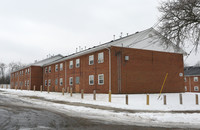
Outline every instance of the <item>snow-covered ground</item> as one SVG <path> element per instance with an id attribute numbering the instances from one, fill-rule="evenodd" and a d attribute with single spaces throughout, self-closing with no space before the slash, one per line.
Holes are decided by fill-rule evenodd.
<path id="1" fill-rule="evenodd" d="M 68 113 L 72 116 L 77 116 L 82 117 L 93 118 L 103 120 L 110 122 L 119 122 L 125 124 L 155 126 L 169 127 L 190 128 L 200 128 L 200 105 L 196 105 L 196 99 L 195 101 L 196 94 L 200 97 L 199 93 L 182 93 L 183 99 L 183 103 L 181 106 L 179 99 L 179 93 L 166 93 L 161 95 L 162 98 L 165 94 L 167 97 L 167 105 L 163 105 L 163 98 L 158 100 L 159 94 L 150 94 L 150 105 L 146 105 L 146 94 L 128 94 L 129 102 L 128 106 L 125 103 L 125 95 L 121 94 L 112 94 L 112 103 L 108 102 L 108 94 L 97 94 L 95 102 L 93 99 L 93 94 L 84 94 L 84 99 L 81 99 L 81 94 L 73 94 L 72 98 L 69 94 L 65 94 L 63 97 L 62 93 L 54 92 L 46 93 L 48 92 L 42 92 L 36 91 L 36 92 L 24 90 L 0 89 L 4 91 L 4 95 L 9 96 L 30 102 L 37 105 L 51 109 L 55 109 L 64 113 Z M 64 101 L 73 103 L 88 104 L 96 105 L 101 106 L 113 108 L 111 110 L 88 107 L 83 105 L 78 105 L 80 106 L 53 102 L 48 102 L 48 100 L 53 101 Z M 46 99 L 46 101 L 35 98 L 29 98 L 32 96 Z M 119 109 L 117 108 L 125 110 L 123 111 L 115 111 L 114 109 Z M 180 111 L 178 112 L 170 112 L 172 111 Z M 186 112 L 190 110 L 192 112 Z"/>

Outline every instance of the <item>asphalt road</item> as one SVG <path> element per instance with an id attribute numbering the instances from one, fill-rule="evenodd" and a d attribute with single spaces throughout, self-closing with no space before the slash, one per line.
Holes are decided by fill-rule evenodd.
<path id="1" fill-rule="evenodd" d="M 57 111 L 50 110 L 47 108 L 42 108 L 33 104 L 26 102 L 23 101 L 19 99 L 11 98 L 4 96 L 0 90 L 0 130 L 27 130 L 25 129 L 34 130 L 55 130 L 53 129 L 62 130 L 70 129 L 74 130 L 78 129 L 79 130 L 83 129 L 96 130 L 103 130 L 101 129 L 108 130 L 146 130 L 144 129 L 151 130 L 166 130 L 167 128 L 150 127 L 146 127 L 131 125 L 124 125 L 111 123 L 107 123 L 101 120 L 94 120 L 82 118 L 72 117 L 66 114 L 60 113 Z"/>

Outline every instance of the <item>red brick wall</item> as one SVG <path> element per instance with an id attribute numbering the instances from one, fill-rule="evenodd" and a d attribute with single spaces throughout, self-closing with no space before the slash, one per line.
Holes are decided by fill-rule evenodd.
<path id="1" fill-rule="evenodd" d="M 184 69 L 183 68 L 183 57 L 181 54 L 177 54 L 160 52 L 143 50 L 128 48 L 124 48 L 112 47 L 112 93 L 118 93 L 118 80 L 117 57 L 117 53 L 122 55 L 121 56 L 121 93 L 159 93 L 165 77 L 166 73 L 168 73 L 168 76 L 165 84 L 163 90 L 163 92 L 182 92 L 184 91 L 184 87 L 183 76 L 181 77 L 180 78 L 179 73 L 183 73 Z M 127 61 L 126 62 L 124 58 L 126 55 L 129 56 L 129 60 Z"/>
<path id="2" fill-rule="evenodd" d="M 186 79 L 184 83 L 185 83 L 186 90 L 184 91 L 189 92 L 200 92 L 200 76 L 185 76 Z M 199 87 L 199 91 L 194 91 L 194 87 L 196 86 Z M 198 77 L 198 82 L 196 82 L 194 81 L 194 77 Z"/>
<path id="3" fill-rule="evenodd" d="M 49 86 L 49 90 L 52 91 L 62 91 L 62 88 L 65 88 L 65 61 L 57 63 L 46 66 L 43 67 L 43 72 L 44 78 L 43 82 L 44 90 L 47 90 L 49 78 L 51 81 L 51 85 Z M 63 85 L 60 85 L 60 78 L 64 79 L 63 80 Z M 63 70 L 60 70 L 60 64 L 63 63 Z M 55 65 L 57 64 L 58 66 L 58 71 L 55 71 Z M 56 77 L 58 80 L 57 84 L 56 86 L 55 81 Z M 47 86 L 45 86 L 45 80 L 47 80 Z M 51 72 L 49 72 L 49 68 L 51 65 Z M 45 73 L 45 69 L 47 66 L 47 73 Z"/>
<path id="4" fill-rule="evenodd" d="M 43 83 L 43 71 L 42 67 L 36 66 L 31 66 L 31 88 L 29 89 L 34 90 L 34 84 L 36 88 L 36 90 L 40 91 L 38 90 L 40 90 L 40 85 L 44 84 Z"/>

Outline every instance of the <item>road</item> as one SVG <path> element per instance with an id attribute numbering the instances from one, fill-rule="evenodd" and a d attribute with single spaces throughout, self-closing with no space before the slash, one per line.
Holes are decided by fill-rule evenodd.
<path id="1" fill-rule="evenodd" d="M 37 106 L 31 103 L 18 99 L 5 96 L 2 93 L 2 91 L 0 91 L 0 130 L 23 130 L 27 129 L 34 130 L 52 130 L 57 129 L 59 130 L 70 129 L 74 130 L 79 129 L 100 130 L 104 129 L 105 130 L 134 130 L 146 129 L 149 130 L 165 130 L 168 128 L 151 127 L 147 127 L 132 125 L 125 125 L 117 123 L 111 123 L 105 122 L 101 120 L 88 119 L 84 118 L 73 117 L 67 114 L 68 113 L 64 114 L 54 110 Z"/>

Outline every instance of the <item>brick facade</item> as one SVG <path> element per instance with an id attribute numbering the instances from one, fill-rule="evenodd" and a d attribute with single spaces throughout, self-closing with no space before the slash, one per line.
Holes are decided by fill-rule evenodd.
<path id="1" fill-rule="evenodd" d="M 166 73 L 168 73 L 168 77 L 164 86 L 163 92 L 184 92 L 183 70 L 183 58 L 182 54 L 171 53 L 152 51 L 138 49 L 118 47 L 114 47 L 110 47 L 111 53 L 111 83 L 112 93 L 159 93 L 165 77 Z M 92 51 L 92 52 L 80 55 L 75 55 L 68 58 L 47 64 L 42 67 L 30 67 L 31 71 L 31 76 L 28 77 L 31 83 L 31 89 L 33 85 L 40 86 L 38 85 L 42 84 L 45 91 L 49 85 L 50 91 L 62 91 L 62 89 L 73 88 L 73 92 L 79 93 L 83 88 L 85 93 L 92 93 L 94 89 L 98 93 L 108 93 L 109 89 L 109 49 L 101 49 L 103 50 Z M 89 64 L 89 57 L 93 57 L 94 61 Z M 16 83 L 17 79 L 12 77 L 10 81 Z M 92 80 L 94 77 L 94 82 L 89 82 L 89 76 Z M 103 61 L 98 59 L 103 55 Z M 79 66 L 76 65 L 76 61 L 79 62 Z M 57 65 L 59 70 L 54 69 Z M 74 63 L 70 68 L 70 63 Z M 62 84 L 60 84 L 60 80 L 62 80 Z M 124 59 L 126 55 L 127 60 Z M 61 66 L 64 68 L 61 70 Z M 51 71 L 48 69 L 51 68 Z M 72 82 L 69 80 L 72 79 Z"/>
<path id="2" fill-rule="evenodd" d="M 185 92 L 200 92 L 200 76 L 185 76 L 184 82 L 185 84 Z"/>

